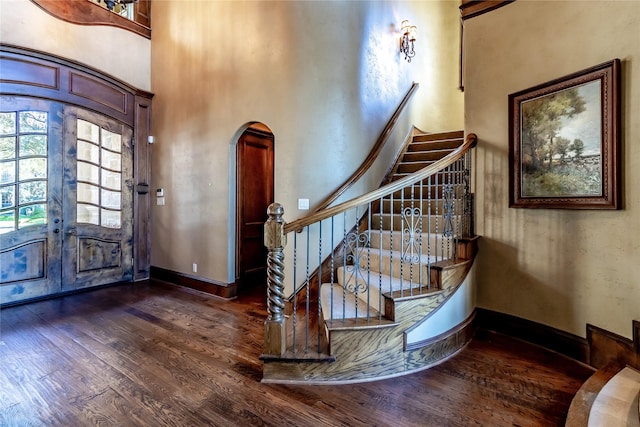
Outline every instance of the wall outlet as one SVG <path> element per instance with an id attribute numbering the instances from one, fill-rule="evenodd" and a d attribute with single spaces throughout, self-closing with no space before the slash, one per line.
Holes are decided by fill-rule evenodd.
<path id="1" fill-rule="evenodd" d="M 197 263 L 193 263 L 193 272 L 196 273 L 197 271 Z"/>

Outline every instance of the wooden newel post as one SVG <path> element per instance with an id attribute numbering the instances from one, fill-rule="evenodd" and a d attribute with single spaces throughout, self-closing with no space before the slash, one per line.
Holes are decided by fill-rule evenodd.
<path id="1" fill-rule="evenodd" d="M 286 244 L 286 236 L 284 232 L 285 223 L 283 217 L 284 209 L 279 203 L 273 203 L 267 208 L 268 218 L 264 227 L 264 245 L 268 249 L 267 266 L 267 303 L 268 317 L 265 323 L 265 342 L 264 355 L 282 356 L 286 349 L 286 339 L 284 309 L 285 305 L 284 298 L 284 254 L 283 250 Z"/>

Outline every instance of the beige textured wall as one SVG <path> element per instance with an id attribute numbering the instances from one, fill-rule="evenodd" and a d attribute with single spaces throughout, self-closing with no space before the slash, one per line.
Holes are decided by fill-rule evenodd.
<path id="1" fill-rule="evenodd" d="M 234 280 L 235 143 L 243 126 L 255 120 L 266 124 L 275 134 L 275 199 L 285 206 L 285 219 L 290 221 L 306 213 L 297 210 L 297 198 L 309 198 L 312 207 L 344 181 L 365 157 L 382 128 L 414 80 L 422 85 L 410 111 L 401 121 L 400 141 L 413 124 L 432 131 L 462 128 L 463 98 L 457 87 L 459 22 L 456 2 L 400 2 L 310 1 L 298 2 L 186 1 L 154 1 L 152 9 L 153 34 L 152 49 L 153 132 L 156 138 L 153 155 L 152 186 L 165 189 L 165 206 L 154 206 L 152 265 L 192 275 L 192 263 L 198 263 L 197 277 L 228 283 Z M 390 23 L 398 27 L 402 19 L 410 19 L 419 26 L 418 54 L 410 65 L 398 56 L 398 36 L 390 31 Z M 385 151 L 386 158 L 357 190 L 377 184 L 389 165 L 390 150 Z"/>
<path id="2" fill-rule="evenodd" d="M 640 319 L 640 122 L 640 1 L 539 1 L 519 0 L 496 11 L 468 20 L 465 25 L 465 128 L 478 134 L 476 190 L 477 196 L 477 233 L 482 235 L 477 269 L 478 305 L 552 326 L 585 337 L 585 324 L 590 323 L 627 337 L 631 336 L 632 319 Z M 589 211 L 508 209 L 508 94 L 617 58 L 623 61 L 623 154 L 624 209 L 620 211 Z"/>
<path id="3" fill-rule="evenodd" d="M 67 23 L 50 15 L 28 0 L 0 0 L 0 42 L 46 52 L 83 63 L 126 82 L 136 88 L 150 91 L 150 40 L 126 30 L 105 26 L 86 26 Z"/>

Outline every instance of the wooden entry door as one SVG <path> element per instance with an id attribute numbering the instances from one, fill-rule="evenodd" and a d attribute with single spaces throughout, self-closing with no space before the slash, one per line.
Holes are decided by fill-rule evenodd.
<path id="1" fill-rule="evenodd" d="M 63 171 L 61 157 L 62 125 L 62 104 L 42 100 L 2 96 L 0 102 L 0 296 L 0 304 L 6 304 L 61 292 L 62 238 L 62 195 Z"/>
<path id="2" fill-rule="evenodd" d="M 132 165 L 131 128 L 100 115 L 54 102 L 27 98 L 3 97 L 0 115 L 0 223 L 0 304 L 4 305 L 90 286 L 132 280 Z"/>
<path id="3" fill-rule="evenodd" d="M 67 290 L 133 280 L 133 163 L 132 130 L 127 126 L 98 114 L 81 109 L 70 107 L 65 109 L 64 158 L 65 183 L 63 187 L 63 265 L 62 270 L 63 290 Z"/>
<path id="4" fill-rule="evenodd" d="M 249 128 L 240 138 L 237 145 L 237 200 L 236 279 L 240 291 L 246 290 L 255 286 L 266 286 L 266 264 L 267 252 L 263 242 L 264 223 L 267 218 L 267 208 L 274 200 L 274 137 L 272 133 Z"/>

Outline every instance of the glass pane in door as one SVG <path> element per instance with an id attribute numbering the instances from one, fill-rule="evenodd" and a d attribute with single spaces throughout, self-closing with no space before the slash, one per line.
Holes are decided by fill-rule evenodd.
<path id="1" fill-rule="evenodd" d="M 122 185 L 122 174 L 121 170 L 122 158 L 122 135 L 108 130 L 95 123 L 85 120 L 77 119 L 78 148 L 77 155 L 77 219 L 78 223 L 94 224 L 109 228 L 119 229 L 121 225 Z"/>
<path id="2" fill-rule="evenodd" d="M 25 110 L 25 111 L 0 112 L 0 234 L 35 225 L 47 224 L 47 172 L 48 168 L 47 151 L 48 113 L 43 111 Z"/>

